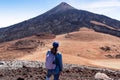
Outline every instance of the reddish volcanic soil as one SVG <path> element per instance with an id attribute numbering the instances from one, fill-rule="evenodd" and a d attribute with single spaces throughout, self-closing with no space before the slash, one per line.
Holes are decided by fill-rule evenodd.
<path id="1" fill-rule="evenodd" d="M 63 61 L 64 63 L 75 64 L 91 66 L 101 67 L 115 69 L 120 69 L 120 49 L 120 39 L 117 37 L 112 36 L 107 34 L 98 33 L 91 30 L 90 29 L 82 28 L 80 31 L 69 33 L 61 35 L 56 36 L 56 38 L 55 39 L 52 35 L 52 38 L 46 36 L 46 37 L 42 38 L 39 36 L 33 36 L 21 39 L 0 44 L 0 59 L 3 60 L 25 60 L 40 61 L 44 62 L 45 61 L 45 57 L 47 50 L 48 50 L 52 47 L 51 45 L 53 41 L 59 41 L 60 45 L 59 50 L 62 54 L 63 56 Z M 24 43 L 28 45 L 27 46 L 23 43 L 19 45 L 15 45 L 16 42 L 21 40 L 35 40 L 28 43 Z M 34 43 L 35 41 L 35 45 L 33 45 Z"/>

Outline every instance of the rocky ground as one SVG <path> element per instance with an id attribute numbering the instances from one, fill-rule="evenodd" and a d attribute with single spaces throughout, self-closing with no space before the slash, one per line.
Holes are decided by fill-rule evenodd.
<path id="1" fill-rule="evenodd" d="M 45 68 L 44 63 L 36 61 L 0 61 L 0 80 L 45 80 L 46 73 L 46 69 Z M 69 64 L 64 64 L 64 68 L 63 71 L 60 76 L 60 80 L 101 80 L 99 79 L 95 79 L 95 77 L 96 73 L 100 72 L 106 74 L 106 75 L 114 80 L 120 80 L 120 72 L 119 70 L 115 70 L 105 69 L 92 67 L 84 66 L 80 66 Z M 107 80 L 109 79 L 105 79 L 103 80 Z"/>

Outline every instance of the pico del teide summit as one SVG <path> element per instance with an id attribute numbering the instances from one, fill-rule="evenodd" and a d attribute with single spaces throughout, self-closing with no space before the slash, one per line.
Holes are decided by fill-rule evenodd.
<path id="1" fill-rule="evenodd" d="M 21 22 L 17 24 L 16 24 L 3 28 L 0 29 L 0 42 L 4 42 L 18 39 L 30 36 L 35 35 L 39 33 L 51 33 L 56 35 L 61 34 L 72 32 L 80 30 L 80 28 L 85 27 L 93 30 L 97 32 L 113 35 L 119 37 L 120 37 L 120 21 L 113 19 L 103 15 L 97 14 L 87 11 L 81 9 L 79 10 L 64 2 L 62 2 L 62 3 L 58 5 L 52 9 L 43 14 L 37 16 L 28 20 Z"/>

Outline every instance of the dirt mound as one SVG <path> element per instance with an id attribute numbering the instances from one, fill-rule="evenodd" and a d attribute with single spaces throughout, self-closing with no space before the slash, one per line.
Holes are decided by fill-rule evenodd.
<path id="1" fill-rule="evenodd" d="M 16 49 L 32 49 L 37 48 L 38 44 L 39 43 L 35 40 L 20 40 L 16 42 L 14 46 Z"/>
<path id="2" fill-rule="evenodd" d="M 39 45 L 39 47 L 43 47 L 50 42 L 50 38 L 49 40 L 42 39 L 38 39 L 38 36 L 36 39 L 32 39 L 36 37 L 33 37 L 33 38 L 23 39 L 19 40 L 12 44 L 10 48 L 17 50 L 21 50 L 30 49 L 36 49 Z"/>
<path id="3" fill-rule="evenodd" d="M 9 60 L 14 59 L 25 56 L 26 55 L 33 55 L 37 50 L 38 48 L 39 50 L 39 51 L 45 47 L 47 45 L 53 41 L 54 40 L 49 37 L 49 38 L 48 40 L 46 35 L 46 39 L 40 38 L 42 37 L 37 36 L 33 35 L 35 36 L 31 36 L 16 40 L 8 42 L 2 43 L 0 45 L 0 60 Z"/>
<path id="4" fill-rule="evenodd" d="M 90 30 L 91 29 L 85 29 L 87 28 L 83 29 L 85 28 L 81 29 L 80 31 L 71 33 L 67 33 L 65 36 L 65 38 L 75 40 L 86 41 L 90 41 L 88 42 L 93 41 L 101 41 L 99 42 L 106 41 L 116 41 L 116 40 L 120 42 L 120 39 L 116 37 L 108 35 L 107 35 L 100 33 L 95 32 Z"/>

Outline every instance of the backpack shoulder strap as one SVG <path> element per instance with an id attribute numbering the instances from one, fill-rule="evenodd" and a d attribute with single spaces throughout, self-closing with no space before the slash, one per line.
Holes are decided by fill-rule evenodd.
<path id="1" fill-rule="evenodd" d="M 50 54 L 51 52 L 52 51 L 48 50 L 46 55 Z"/>

